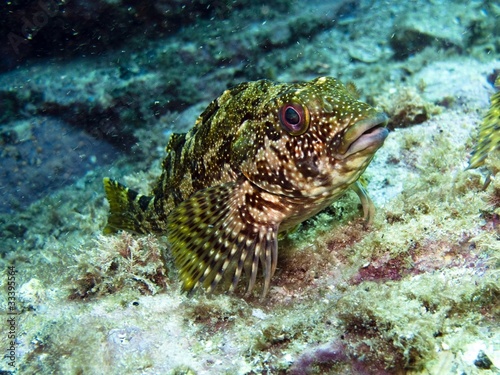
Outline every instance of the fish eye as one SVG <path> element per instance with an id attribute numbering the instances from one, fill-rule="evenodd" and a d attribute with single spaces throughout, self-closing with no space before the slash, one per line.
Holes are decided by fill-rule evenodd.
<path id="1" fill-rule="evenodd" d="M 279 116 L 280 122 L 282 126 L 289 134 L 294 135 L 299 135 L 303 134 L 307 130 L 309 126 L 310 118 L 309 112 L 307 108 L 297 103 L 287 103 L 282 106 L 279 112 Z"/>

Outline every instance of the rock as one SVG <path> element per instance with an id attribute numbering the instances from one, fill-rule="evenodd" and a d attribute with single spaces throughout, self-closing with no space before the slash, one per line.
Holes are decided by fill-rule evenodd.
<path id="1" fill-rule="evenodd" d="M 41 282 L 41 281 L 35 278 L 33 278 L 21 286 L 18 291 L 18 299 L 19 303 L 23 310 L 39 310 L 41 306 L 45 303 L 46 297 L 46 290 L 45 286 Z"/>
<path id="2" fill-rule="evenodd" d="M 474 365 L 479 368 L 482 369 L 491 369 L 493 365 L 492 361 L 489 358 L 484 352 L 485 351 L 480 350 L 478 354 L 476 359 L 474 361 Z"/>
<path id="3" fill-rule="evenodd" d="M 465 41 L 466 27 L 460 24 L 454 17 L 454 13 L 448 12 L 445 8 L 438 12 L 435 8 L 432 15 L 425 12 L 418 11 L 405 13 L 395 21 L 393 31 L 393 36 L 390 41 L 392 47 L 396 58 L 401 60 L 421 51 L 425 48 L 431 46 L 448 49 L 455 48 L 460 51 L 465 47 Z"/>
<path id="4" fill-rule="evenodd" d="M 103 141 L 96 140 L 84 131 L 76 129 L 61 121 L 49 118 L 34 118 L 29 121 L 25 120 L 13 122 L 0 127 L 0 154 L 2 166 L 0 170 L 0 184 L 4 198 L 0 202 L 0 212 L 12 212 L 18 209 L 26 208 L 29 204 L 74 181 L 96 166 L 111 163 L 118 154 L 114 147 Z"/>
<path id="5" fill-rule="evenodd" d="M 5 15 L 0 26 L 0 52 L 3 57 L 0 61 L 0 71 L 10 69 L 29 58 L 41 56 L 77 56 L 98 54 L 110 48 L 116 48 L 127 43 L 135 36 L 155 38 L 173 34 L 181 28 L 198 22 L 202 19 L 225 19 L 234 10 L 250 6 L 259 7 L 269 3 L 265 1 L 238 0 L 230 2 L 209 2 L 204 0 L 192 1 L 164 1 L 149 2 L 145 1 L 129 2 L 110 0 L 94 0 L 86 1 L 76 0 L 66 1 L 44 0 L 28 2 L 21 0 L 16 0 L 1 3 L 0 12 Z M 275 2 L 273 6 L 282 9 L 287 5 L 288 1 Z"/>
<path id="6" fill-rule="evenodd" d="M 367 63 L 374 63 L 378 61 L 382 58 L 387 54 L 382 47 L 378 45 L 373 43 L 373 40 L 366 38 L 360 38 L 347 45 L 347 49 L 350 57 L 356 60 Z"/>

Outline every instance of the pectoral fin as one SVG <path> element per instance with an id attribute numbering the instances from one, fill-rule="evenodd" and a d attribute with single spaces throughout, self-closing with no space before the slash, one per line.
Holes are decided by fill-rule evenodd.
<path id="1" fill-rule="evenodd" d="M 268 292 L 271 278 L 276 270 L 277 258 L 277 237 L 279 222 L 264 219 L 269 217 L 267 210 L 269 209 L 258 196 L 259 192 L 248 181 L 244 180 L 211 187 L 197 192 L 177 206 L 168 217 L 167 234 L 175 261 L 179 271 L 184 290 L 189 292 L 201 285 L 211 293 L 223 278 L 232 277 L 230 291 L 234 291 L 243 272 L 248 276 L 247 295 L 251 292 L 255 284 L 259 267 L 261 267 L 264 278 L 263 297 Z"/>

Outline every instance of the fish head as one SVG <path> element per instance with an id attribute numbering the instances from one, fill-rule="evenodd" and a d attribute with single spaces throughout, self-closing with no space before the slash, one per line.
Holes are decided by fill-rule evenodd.
<path id="1" fill-rule="evenodd" d="M 243 123 L 235 143 L 235 155 L 241 155 L 240 168 L 242 173 L 255 185 L 270 193 L 293 197 L 310 197 L 338 195 L 356 181 L 366 168 L 388 135 L 386 115 L 367 104 L 357 100 L 351 92 L 336 79 L 329 77 L 321 77 L 308 82 L 278 86 L 273 94 L 255 110 L 257 114 Z"/>

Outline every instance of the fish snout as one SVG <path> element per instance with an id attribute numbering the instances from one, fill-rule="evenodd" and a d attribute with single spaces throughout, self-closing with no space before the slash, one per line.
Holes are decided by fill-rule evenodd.
<path id="1" fill-rule="evenodd" d="M 382 112 L 378 112 L 374 116 L 360 120 L 348 128 L 344 134 L 341 143 L 337 150 L 335 157 L 339 159 L 344 159 L 352 155 L 362 151 L 366 153 L 373 153 L 381 147 L 387 137 L 389 132 L 386 127 L 388 119 L 387 115 Z"/>

